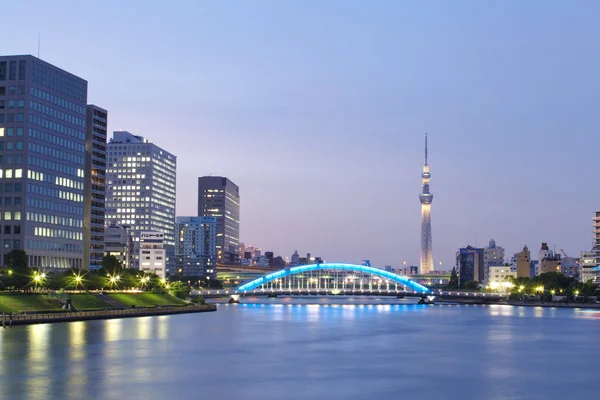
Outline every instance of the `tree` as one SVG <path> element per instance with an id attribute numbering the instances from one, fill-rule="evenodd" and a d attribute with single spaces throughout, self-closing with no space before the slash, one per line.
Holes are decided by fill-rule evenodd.
<path id="1" fill-rule="evenodd" d="M 28 267 L 28 260 L 27 255 L 25 251 L 20 249 L 14 249 L 6 254 L 5 259 L 5 266 L 17 270 L 26 270 Z"/>
<path id="2" fill-rule="evenodd" d="M 112 275 L 116 273 L 120 273 L 122 268 L 121 264 L 117 258 L 113 255 L 107 255 L 103 257 L 102 264 L 102 268 L 106 274 L 108 274 Z"/>
<path id="3" fill-rule="evenodd" d="M 449 282 L 447 286 L 448 289 L 457 289 L 459 284 L 458 280 L 458 276 L 455 268 L 453 268 L 451 274 L 451 276 Z"/>
<path id="4" fill-rule="evenodd" d="M 286 263 L 284 259 L 280 256 L 278 256 L 273 259 L 273 267 L 280 269 L 282 269 L 286 267 Z"/>
<path id="5" fill-rule="evenodd" d="M 174 296 L 182 299 L 186 299 L 190 292 L 191 291 L 188 285 L 180 281 L 175 281 L 177 282 L 172 282 L 169 287 L 170 293 Z"/>
<path id="6" fill-rule="evenodd" d="M 474 280 L 469 280 L 464 283 L 463 288 L 466 290 L 478 290 L 479 288 L 479 282 Z"/>

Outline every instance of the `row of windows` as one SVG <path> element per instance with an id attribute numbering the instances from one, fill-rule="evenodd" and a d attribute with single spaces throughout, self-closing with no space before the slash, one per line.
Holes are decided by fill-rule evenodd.
<path id="1" fill-rule="evenodd" d="M 0 217 L 5 221 L 13 221 L 11 220 L 20 221 L 21 219 L 21 212 L 19 211 L 3 211 L 5 212 L 0 212 Z"/>
<path id="2" fill-rule="evenodd" d="M 64 164 L 39 158 L 34 156 L 28 156 L 28 162 L 30 166 L 33 166 L 55 171 L 64 175 L 77 176 L 78 172 L 78 169 Z"/>
<path id="3" fill-rule="evenodd" d="M 57 145 L 61 147 L 81 152 L 85 152 L 85 145 L 51 134 L 43 132 L 29 128 L 29 136 L 49 143 Z"/>
<path id="4" fill-rule="evenodd" d="M 53 188 L 37 185 L 31 184 L 27 184 L 27 192 L 30 193 L 56 198 L 63 200 L 78 202 L 83 202 L 83 197 L 82 195 Z"/>
<path id="5" fill-rule="evenodd" d="M 30 101 L 30 109 L 47 115 L 78 126 L 85 128 L 87 123 L 81 118 L 75 117 L 70 114 L 60 111 L 48 106 L 38 103 L 34 101 Z"/>
<path id="6" fill-rule="evenodd" d="M 81 244 L 73 243 L 62 243 L 43 240 L 27 240 L 26 245 L 27 249 L 47 250 L 52 251 L 62 252 L 79 253 L 83 253 L 83 247 Z"/>
<path id="7" fill-rule="evenodd" d="M 32 142 L 28 142 L 28 150 L 55 158 L 63 160 L 77 164 L 83 165 L 85 161 L 83 157 L 67 152 L 49 147 L 39 144 Z"/>
<path id="8" fill-rule="evenodd" d="M 5 109 L 24 108 L 25 101 L 23 100 L 15 100 L 11 99 L 7 101 L 3 100 L 0 100 L 0 109 Z"/>
<path id="9" fill-rule="evenodd" d="M 45 200 L 28 197 L 27 200 L 27 206 L 56 212 L 60 212 L 74 215 L 83 216 L 83 207 L 67 204 L 62 203 L 64 202 L 58 202 L 47 200 Z"/>
<path id="10" fill-rule="evenodd" d="M 22 113 L 13 114 L 15 113 L 10 113 L 8 114 L 0 114 L 0 123 L 23 123 L 24 121 L 24 114 Z"/>
<path id="11" fill-rule="evenodd" d="M 29 122 L 32 124 L 60 133 L 82 140 L 85 140 L 85 133 L 81 131 L 64 125 L 56 122 L 45 119 L 36 115 L 30 114 L 29 118 Z"/>
<path id="12" fill-rule="evenodd" d="M 21 243 L 20 239 L 13 239 L 15 240 L 8 239 L 4 239 L 3 241 L 3 245 L 4 249 L 11 249 L 11 241 L 14 249 L 20 249 Z"/>
<path id="13" fill-rule="evenodd" d="M 17 69 L 17 60 L 7 62 L 5 61 L 0 62 L 0 81 L 7 81 L 7 69 L 8 71 L 8 80 L 17 80 L 18 75 L 18 80 L 22 80 L 26 79 L 26 64 L 25 60 L 20 60 L 18 63 L 18 72 Z M 8 69 L 6 68 L 8 64 Z"/>
<path id="14" fill-rule="evenodd" d="M 9 155 L 3 156 L 5 155 L 0 154 L 0 164 L 4 163 L 11 165 L 13 164 L 13 159 L 15 164 L 22 164 L 23 162 L 23 156 L 22 154 L 18 154 L 13 157 L 13 155 Z"/>
<path id="15" fill-rule="evenodd" d="M 29 169 L 27 172 L 27 177 L 31 179 L 45 182 L 61 186 L 82 190 L 84 189 L 84 184 L 70 179 L 59 176 L 55 176 L 48 173 L 44 173 Z"/>
<path id="16" fill-rule="evenodd" d="M 13 178 L 18 179 L 23 177 L 23 170 L 21 169 L 1 169 L 0 167 L 0 178 L 11 179 Z"/>
<path id="17" fill-rule="evenodd" d="M 7 234 L 20 234 L 21 232 L 21 226 L 19 225 L 4 225 L 3 229 L 3 233 L 6 235 Z"/>
<path id="18" fill-rule="evenodd" d="M 56 96 L 42 90 L 32 87 L 30 88 L 30 93 L 32 96 L 46 101 L 61 107 L 77 113 L 81 115 L 86 116 L 87 112 L 86 108 L 73 103 L 68 101 L 63 98 Z"/>
<path id="19" fill-rule="evenodd" d="M 6 149 L 7 151 L 18 150 L 23 150 L 23 141 L 15 141 L 17 142 L 9 141 L 0 141 L 0 151 L 2 151 Z"/>
<path id="20" fill-rule="evenodd" d="M 25 86 L 23 85 L 10 85 L 12 86 L 8 86 L 8 91 L 6 86 L 0 86 L 0 96 L 2 96 L 9 95 L 7 96 L 24 95 L 25 93 Z"/>
<path id="21" fill-rule="evenodd" d="M 0 197 L 0 206 L 2 206 L 2 202 L 4 206 L 21 206 L 21 197 Z M 2 199 L 4 199 L 3 203 L 2 200 Z"/>
<path id="22" fill-rule="evenodd" d="M 15 132 L 17 136 L 23 136 L 24 131 L 23 127 L 16 127 L 18 128 L 8 127 L 9 128 L 0 127 L 0 137 L 8 136 L 10 137 L 15 136 Z"/>
<path id="23" fill-rule="evenodd" d="M 15 183 L 4 183 L 0 183 L 0 192 L 4 191 L 4 192 L 8 193 L 12 192 L 16 192 L 18 193 L 22 191 L 22 184 L 21 182 L 17 182 Z"/>
<path id="24" fill-rule="evenodd" d="M 51 228 L 43 227 L 34 227 L 34 235 L 37 236 L 50 237 L 63 239 L 76 240 L 83 240 L 83 234 L 80 232 L 76 232 L 68 230 Z"/>

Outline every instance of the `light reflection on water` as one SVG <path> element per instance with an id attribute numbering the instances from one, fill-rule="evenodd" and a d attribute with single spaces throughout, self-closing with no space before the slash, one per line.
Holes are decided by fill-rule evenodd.
<path id="1" fill-rule="evenodd" d="M 517 400 L 524 399 L 594 399 L 595 361 L 600 355 L 600 311 L 500 306 L 450 305 L 422 306 L 405 301 L 373 300 L 360 304 L 354 299 L 245 299 L 238 305 L 222 304 L 216 313 L 182 315 L 16 327 L 0 331 L 0 399 L 121 399 L 125 398 L 162 399 L 171 397 L 227 399 L 330 399 L 361 400 L 367 398 L 396 398 L 400 395 L 421 398 Z"/>

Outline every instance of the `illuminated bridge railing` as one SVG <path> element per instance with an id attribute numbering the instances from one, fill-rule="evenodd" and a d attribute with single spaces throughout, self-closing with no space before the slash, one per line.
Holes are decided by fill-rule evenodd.
<path id="1" fill-rule="evenodd" d="M 319 263 L 288 268 L 273 272 L 243 284 L 234 289 L 238 293 L 245 293 L 267 285 L 284 290 L 298 289 L 315 290 L 331 289 L 340 290 L 357 289 L 358 282 L 360 290 L 364 289 L 362 277 L 366 275 L 373 278 L 367 279 L 369 291 L 375 287 L 381 291 L 383 285 L 386 290 L 390 290 L 390 282 L 397 291 L 399 284 L 409 290 L 424 294 L 430 293 L 430 289 L 406 277 L 387 271 L 368 266 L 340 263 Z"/>

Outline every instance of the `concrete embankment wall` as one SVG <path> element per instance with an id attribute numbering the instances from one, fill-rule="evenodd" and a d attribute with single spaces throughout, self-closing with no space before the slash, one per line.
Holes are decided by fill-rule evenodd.
<path id="1" fill-rule="evenodd" d="M 217 310 L 216 305 L 198 305 L 194 306 L 170 307 L 144 308 L 134 308 L 118 310 L 108 310 L 90 311 L 68 312 L 28 314 L 13 314 L 11 317 L 8 313 L 4 313 L 2 320 L 3 326 L 10 326 L 34 324 L 47 323 L 80 321 L 108 319 L 123 318 L 129 318 L 147 316 L 154 316 L 193 313 L 210 312 Z"/>

